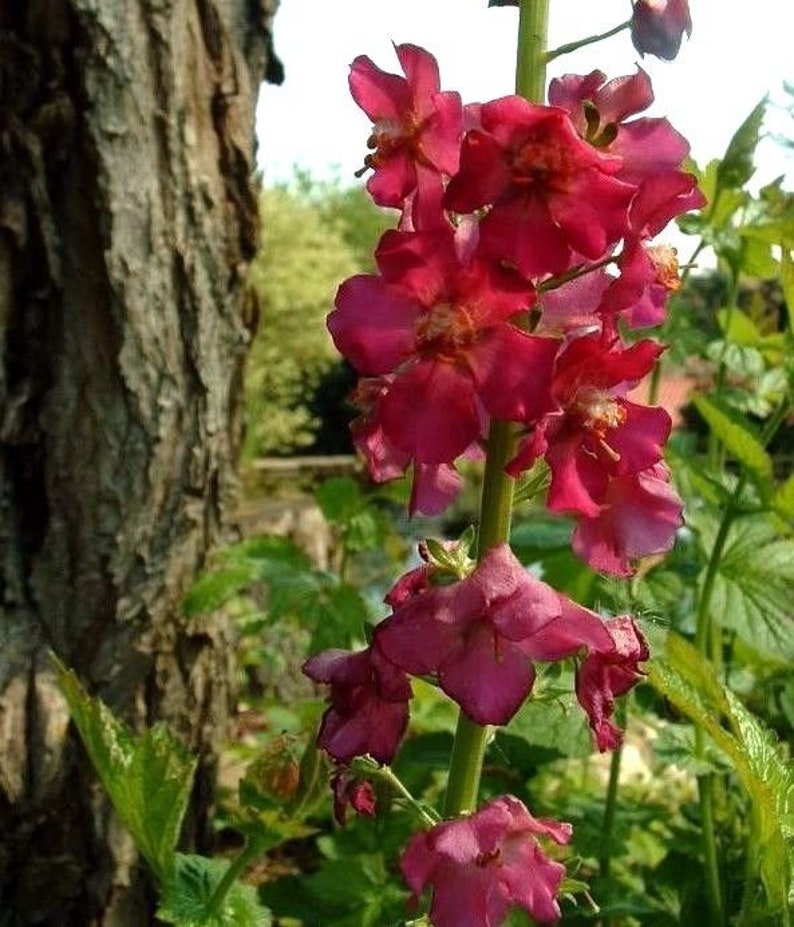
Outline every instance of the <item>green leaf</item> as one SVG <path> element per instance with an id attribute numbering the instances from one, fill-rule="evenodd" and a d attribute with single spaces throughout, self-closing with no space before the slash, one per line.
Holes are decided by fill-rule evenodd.
<path id="1" fill-rule="evenodd" d="M 187 594 L 183 602 L 183 613 L 189 618 L 214 611 L 220 608 L 234 596 L 246 591 L 254 581 L 256 576 L 256 569 L 253 563 L 237 564 L 233 567 L 206 573 L 199 577 Z"/>
<path id="2" fill-rule="evenodd" d="M 794 540 L 780 537 L 767 519 L 760 516 L 738 518 L 730 531 L 714 584 L 711 603 L 711 613 L 721 626 L 734 631 L 752 648 L 778 660 L 794 660 L 794 621 L 792 617 L 792 603 L 794 599 Z"/>
<path id="3" fill-rule="evenodd" d="M 157 725 L 135 738 L 102 702 L 89 696 L 75 674 L 53 658 L 61 687 L 73 719 L 96 771 L 120 818 L 159 880 L 164 881 L 172 871 L 175 849 L 191 790 L 196 761 L 164 726 Z"/>
<path id="4" fill-rule="evenodd" d="M 257 536 L 226 548 L 218 553 L 216 566 L 203 573 L 188 593 L 183 604 L 183 610 L 187 617 L 192 617 L 218 609 L 234 596 L 248 592 L 256 583 L 273 581 L 279 578 L 311 573 L 312 567 L 307 555 L 290 541 L 281 537 Z"/>
<path id="5" fill-rule="evenodd" d="M 350 477 L 333 477 L 326 480 L 320 485 L 315 494 L 315 498 L 325 518 L 331 523 L 342 524 L 348 521 L 361 510 L 364 502 L 359 486 L 355 480 Z"/>
<path id="6" fill-rule="evenodd" d="M 741 189 L 747 183 L 754 173 L 753 161 L 767 104 L 766 96 L 755 107 L 737 130 L 730 142 L 723 158 L 717 168 L 716 183 L 717 192 L 723 189 Z"/>
<path id="7" fill-rule="evenodd" d="M 733 457 L 743 465 L 758 479 L 769 480 L 772 474 L 772 460 L 748 424 L 733 413 L 719 406 L 713 401 L 696 392 L 692 397 L 692 402 L 715 435 Z"/>
<path id="8" fill-rule="evenodd" d="M 342 644 L 349 645 L 356 639 L 362 637 L 370 615 L 369 608 L 365 599 L 357 588 L 349 584 L 329 585 L 319 590 L 315 598 L 306 602 L 306 609 L 301 615 L 301 624 L 313 633 L 309 649 L 313 652 Z"/>
<path id="9" fill-rule="evenodd" d="M 165 885 L 161 905 L 156 915 L 161 921 L 181 927 L 270 927 L 271 919 L 270 912 L 260 904 L 254 887 L 235 881 L 225 896 L 219 913 L 207 917 L 206 909 L 214 893 L 230 866 L 229 861 L 210 859 L 196 855 L 177 854 L 174 875 Z"/>
<path id="10" fill-rule="evenodd" d="M 737 307 L 733 306 L 729 308 L 722 308 L 717 311 L 717 319 L 726 340 L 745 346 L 756 346 L 760 340 L 761 335 L 756 325 L 749 316 Z"/>
<path id="11" fill-rule="evenodd" d="M 782 758 L 771 734 L 760 721 L 748 712 L 735 695 L 723 687 L 711 667 L 693 647 L 676 634 L 669 634 L 665 656 L 653 658 L 648 679 L 654 687 L 693 722 L 705 730 L 723 752 L 729 756 L 738 777 L 748 797 L 751 820 L 749 855 L 750 870 L 754 878 L 748 880 L 741 922 L 749 926 L 761 917 L 771 924 L 789 925 L 788 906 L 791 900 L 792 873 L 794 869 L 792 816 L 794 792 L 794 768 Z"/>
<path id="12" fill-rule="evenodd" d="M 778 487 L 771 501 L 773 511 L 789 522 L 794 523 L 794 474 L 791 474 L 783 484 Z"/>

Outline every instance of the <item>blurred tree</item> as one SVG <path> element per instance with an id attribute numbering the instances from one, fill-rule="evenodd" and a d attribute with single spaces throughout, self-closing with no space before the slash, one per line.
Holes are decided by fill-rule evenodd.
<path id="1" fill-rule="evenodd" d="M 68 730 L 68 714 L 48 661 L 49 649 L 77 670 L 90 689 L 135 727 L 165 718 L 202 757 L 187 840 L 200 843 L 209 802 L 212 743 L 223 734 L 228 703 L 230 637 L 220 619 L 186 625 L 179 604 L 211 545 L 222 537 L 235 482 L 242 366 L 249 337 L 244 316 L 245 275 L 257 245 L 257 201 L 252 188 L 254 104 L 261 79 L 280 80 L 280 65 L 272 53 L 270 21 L 278 0 L 142 0 L 133 4 L 103 0 L 28 0 L 0 4 L 0 593 L 0 924 L 68 927 L 152 924 L 150 897 L 133 848 Z"/>
<path id="2" fill-rule="evenodd" d="M 338 409 L 353 381 L 341 372 L 341 361 L 327 333 L 324 320 L 332 307 L 337 287 L 345 277 L 374 269 L 372 254 L 380 234 L 394 221 L 392 216 L 375 206 L 361 187 L 344 188 L 337 182 L 316 182 L 307 172 L 298 171 L 292 184 L 272 187 L 261 194 L 260 208 L 265 231 L 262 246 L 252 266 L 250 281 L 257 294 L 263 320 L 249 356 L 246 380 L 247 425 L 244 454 L 248 457 L 290 453 L 305 448 L 327 453 L 350 447 L 346 432 L 341 443 L 329 431 L 325 418 L 335 421 L 330 430 L 346 431 L 345 418 L 338 418 Z M 322 445 L 317 440 L 318 428 L 325 437 Z"/>

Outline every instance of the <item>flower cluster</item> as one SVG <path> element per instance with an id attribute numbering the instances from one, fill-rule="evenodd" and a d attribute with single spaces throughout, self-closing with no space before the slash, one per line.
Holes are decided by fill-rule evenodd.
<path id="1" fill-rule="evenodd" d="M 334 343 L 359 373 L 353 435 L 375 481 L 386 481 L 412 470 L 411 510 L 437 515 L 453 500 L 462 482 L 455 466 L 462 456 L 481 455 L 493 422 L 508 423 L 517 440 L 506 472 L 514 478 L 543 461 L 550 474 L 546 507 L 574 518 L 573 550 L 597 570 L 628 576 L 636 559 L 668 550 L 681 521 L 681 504 L 669 481 L 662 451 L 672 425 L 667 411 L 634 402 L 632 391 L 654 366 L 665 347 L 640 331 L 664 321 L 667 296 L 679 285 L 675 253 L 652 241 L 671 219 L 704 203 L 693 177 L 681 169 L 689 146 L 665 119 L 640 116 L 654 98 L 644 71 L 609 81 L 600 71 L 552 80 L 547 107 L 513 96 L 465 106 L 457 93 L 441 91 L 436 60 L 417 46 L 395 48 L 404 76 L 384 72 L 363 55 L 352 63 L 351 94 L 373 122 L 363 169 L 374 202 L 400 210 L 398 227 L 383 234 L 375 254 L 377 273 L 354 276 L 341 285 L 328 324 Z M 306 661 L 304 673 L 331 688 L 317 743 L 335 760 L 335 810 L 340 821 L 349 807 L 366 815 L 375 812 L 373 792 L 349 767 L 356 756 L 390 764 L 407 728 L 412 676 L 432 680 L 476 725 L 507 725 L 532 692 L 538 662 L 575 660 L 575 692 L 600 751 L 616 748 L 623 734 L 612 722 L 616 698 L 633 687 L 649 654 L 642 635 L 629 615 L 605 620 L 531 576 L 503 543 L 468 561 L 466 547 L 442 549 L 442 560 L 421 549 L 426 563 L 399 579 L 385 599 L 391 610 L 359 652 L 329 650 Z M 534 818 L 519 800 L 507 795 L 460 819 L 445 821 L 411 838 L 400 865 L 416 900 L 431 888 L 430 918 L 435 927 L 473 927 L 501 923 L 512 906 L 524 907 L 537 922 L 556 922 L 563 866 L 546 856 L 537 838 L 567 843 L 570 826 Z M 635 42 L 648 43 L 648 19 L 657 27 L 667 5 L 637 0 Z"/>
<path id="2" fill-rule="evenodd" d="M 666 297 L 679 285 L 674 251 L 651 242 L 671 219 L 704 203 L 693 177 L 680 168 L 689 146 L 665 119 L 638 116 L 654 99 L 644 71 L 609 81 L 600 71 L 552 80 L 548 106 L 534 105 L 517 95 L 465 107 L 457 94 L 441 91 L 436 59 L 418 47 L 403 44 L 396 49 L 405 77 L 384 72 L 363 56 L 353 63 L 350 81 L 354 98 L 373 121 L 366 164 L 369 191 L 377 203 L 401 209 L 399 227 L 385 233 L 376 251 L 377 273 L 352 277 L 341 285 L 328 324 L 336 346 L 362 376 L 353 399 L 359 411 L 352 433 L 375 481 L 391 480 L 413 467 L 412 511 L 437 515 L 461 488 L 455 461 L 478 452 L 492 420 L 511 421 L 524 435 L 508 471 L 516 477 L 542 457 L 552 471 L 548 508 L 575 517 L 574 550 L 596 569 L 623 576 L 632 572 L 632 560 L 669 549 L 680 520 L 680 507 L 661 456 L 672 423 L 664 409 L 643 407 L 626 397 L 655 364 L 663 347 L 650 339 L 626 341 L 624 334 L 664 321 Z"/>

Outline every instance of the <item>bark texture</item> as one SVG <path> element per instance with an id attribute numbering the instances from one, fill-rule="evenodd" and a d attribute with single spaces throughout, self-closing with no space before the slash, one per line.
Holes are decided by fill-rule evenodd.
<path id="1" fill-rule="evenodd" d="M 257 239 L 256 197 L 252 186 L 254 108 L 259 81 L 281 79 L 269 32 L 277 0 L 0 0 L 0 658 L 0 925 L 133 925 L 153 923 L 146 876 L 71 733 L 66 709 L 47 660 L 52 649 L 101 697 L 134 727 L 164 718 L 204 757 L 189 839 L 200 842 L 211 791 L 212 747 L 224 730 L 229 700 L 230 634 L 219 620 L 185 624 L 178 603 L 212 545 L 222 538 L 235 485 L 241 369 L 246 349 L 245 276 Z"/>

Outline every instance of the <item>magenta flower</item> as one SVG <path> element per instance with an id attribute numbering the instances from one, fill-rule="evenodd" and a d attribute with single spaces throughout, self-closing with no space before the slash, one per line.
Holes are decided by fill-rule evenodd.
<path id="1" fill-rule="evenodd" d="M 386 482 L 401 477 L 411 465 L 412 458 L 410 453 L 396 447 L 385 432 L 380 420 L 380 399 L 387 394 L 392 377 L 368 378 L 360 380 L 353 396 L 353 402 L 363 413 L 350 424 L 355 447 L 365 458 L 370 477 L 376 482 Z M 440 514 L 455 499 L 463 485 L 462 478 L 453 465 L 447 463 L 429 464 L 413 461 L 412 489 L 408 507 L 409 514 L 421 513 L 430 516 Z M 466 455 L 473 453 L 468 449 Z"/>
<path id="2" fill-rule="evenodd" d="M 702 208 L 706 203 L 706 198 L 697 186 L 697 181 L 695 176 L 679 170 L 671 169 L 657 172 L 646 179 L 639 189 L 629 211 L 630 238 L 649 239 L 661 232 L 672 219 L 690 210 Z"/>
<path id="3" fill-rule="evenodd" d="M 614 712 L 615 698 L 628 692 L 644 674 L 637 665 L 650 657 L 647 643 L 634 621 L 628 615 L 608 620 L 605 625 L 614 643 L 613 648 L 605 652 L 591 651 L 578 669 L 576 679 L 576 690 L 577 698 L 587 714 L 599 750 L 603 752 L 617 748 L 622 741 L 623 734 L 610 720 Z"/>
<path id="4" fill-rule="evenodd" d="M 329 707 L 324 714 L 317 740 L 318 745 L 339 763 L 347 764 L 356 756 L 370 755 L 380 763 L 389 763 L 394 757 L 408 723 L 408 702 L 412 695 L 410 684 L 404 673 L 373 648 L 357 652 L 334 649 L 325 651 L 312 657 L 304 663 L 303 672 L 316 682 L 330 685 Z"/>
<path id="5" fill-rule="evenodd" d="M 595 515 L 578 517 L 572 541 L 574 552 L 596 570 L 621 576 L 633 574 L 632 560 L 665 552 L 673 546 L 676 532 L 683 524 L 681 500 L 669 483 L 669 472 L 664 463 L 660 462 L 644 471 L 615 477 L 609 481 L 603 496 L 598 499 L 600 506 Z"/>
<path id="6" fill-rule="evenodd" d="M 482 129 L 471 130 L 464 138 L 459 172 L 450 182 L 444 198 L 445 207 L 460 213 L 471 213 L 485 206 L 493 206 L 481 223 L 482 244 L 490 255 L 513 262 L 528 278 L 558 273 L 568 268 L 574 253 L 593 260 L 601 258 L 626 231 L 626 212 L 636 188 L 616 178 L 623 160 L 601 152 L 580 139 L 568 114 L 557 108 L 534 105 L 515 95 L 483 104 L 480 111 Z"/>
<path id="7" fill-rule="evenodd" d="M 650 54 L 665 60 L 673 60 L 679 52 L 683 33 L 691 37 L 692 25 L 688 0 L 635 0 L 631 22 L 632 43 L 641 55 Z"/>
<path id="8" fill-rule="evenodd" d="M 566 867 L 545 855 L 535 837 L 542 835 L 563 846 L 569 841 L 572 829 L 569 824 L 534 818 L 522 803 L 514 796 L 504 796 L 491 801 L 472 815 L 443 823 L 413 836 L 401 858 L 401 870 L 417 901 L 426 889 L 432 888 L 430 918 L 434 927 L 496 927 L 505 920 L 512 906 L 524 908 L 536 922 L 554 923 L 562 916 L 557 897 Z"/>
<path id="9" fill-rule="evenodd" d="M 502 419 L 531 420 L 551 407 L 547 387 L 558 341 L 526 334 L 508 321 L 534 303 L 534 293 L 516 271 L 466 252 L 462 256 L 461 240 L 449 228 L 426 232 L 386 232 L 376 252 L 380 275 L 359 275 L 343 282 L 327 324 L 337 347 L 363 375 L 381 376 L 382 391 L 377 398 L 377 425 L 383 445 L 419 464 L 450 464 L 480 438 L 488 415 Z"/>
<path id="10" fill-rule="evenodd" d="M 613 279 L 602 267 L 575 278 L 559 287 L 540 293 L 538 305 L 542 314 L 535 331 L 544 333 L 570 335 L 590 333 L 602 327 L 601 302 L 605 291 Z"/>
<path id="11" fill-rule="evenodd" d="M 376 812 L 376 799 L 372 785 L 368 780 L 355 777 L 347 766 L 339 765 L 331 778 L 331 783 L 333 798 L 333 810 L 336 821 L 343 826 L 346 822 L 348 807 L 352 808 L 356 814 L 364 816 L 374 816 Z"/>
<path id="12" fill-rule="evenodd" d="M 568 601 L 553 589 L 530 575 L 505 544 L 490 550 L 468 577 L 449 585 L 420 587 L 412 583 L 409 596 L 400 595 L 393 613 L 375 629 L 375 642 L 386 657 L 406 672 L 415 675 L 435 674 L 442 689 L 459 704 L 468 717 L 480 724 L 507 724 L 532 690 L 535 675 L 531 660 L 558 660 L 585 648 L 610 649 L 610 639 L 597 615 Z"/>
<path id="13" fill-rule="evenodd" d="M 551 468 L 551 482 L 547 503 L 550 510 L 594 517 L 601 512 L 601 500 L 607 492 L 610 481 L 619 474 L 636 473 L 656 464 L 662 458 L 662 448 L 671 430 L 671 420 L 666 410 L 637 405 L 624 397 L 650 370 L 664 347 L 651 340 L 640 341 L 625 350 L 617 343 L 597 335 L 574 338 L 558 358 L 551 391 L 561 411 L 551 413 L 542 420 L 522 445 L 516 458 L 510 463 L 509 472 L 518 474 L 542 455 Z"/>
<path id="14" fill-rule="evenodd" d="M 459 94 L 452 92 L 441 92 L 437 61 L 430 53 L 414 45 L 404 44 L 395 47 L 405 77 L 381 71 L 367 56 L 358 56 L 351 66 L 349 81 L 351 93 L 356 102 L 374 122 L 367 146 L 373 151 L 365 158 L 365 170 L 372 169 L 373 173 L 367 183 L 367 189 L 379 205 L 401 208 L 411 198 L 409 212 L 414 228 L 431 227 L 442 221 L 443 175 L 453 175 L 458 168 L 460 138 L 463 130 L 463 111 Z"/>
<path id="15" fill-rule="evenodd" d="M 630 183 L 639 184 L 660 170 L 678 168 L 689 153 L 689 143 L 663 118 L 642 118 L 626 121 L 630 117 L 646 109 L 654 100 L 650 79 L 641 68 L 637 73 L 607 81 L 603 72 L 596 70 L 585 76 L 568 74 L 551 81 L 549 89 L 549 102 L 568 111 L 580 136 L 602 151 L 622 157 L 623 163 L 616 177 Z"/>
<path id="16" fill-rule="evenodd" d="M 636 239 L 628 239 L 617 262 L 621 275 L 613 280 L 605 291 L 599 308 L 609 322 L 608 329 L 614 331 L 614 320 L 620 314 L 631 328 L 641 328 L 659 325 L 664 321 L 668 297 L 681 288 L 676 250 L 665 245 L 649 246 Z"/>

